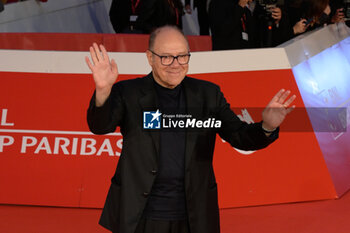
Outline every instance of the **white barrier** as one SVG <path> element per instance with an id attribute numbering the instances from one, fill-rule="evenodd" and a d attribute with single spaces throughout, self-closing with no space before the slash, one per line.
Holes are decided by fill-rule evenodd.
<path id="1" fill-rule="evenodd" d="M 15 3 L 5 5 L 5 10 L 0 13 L 0 32 L 53 32 L 76 33 L 115 33 L 109 19 L 109 11 L 111 0 L 50 0 L 44 3 L 32 0 Z"/>

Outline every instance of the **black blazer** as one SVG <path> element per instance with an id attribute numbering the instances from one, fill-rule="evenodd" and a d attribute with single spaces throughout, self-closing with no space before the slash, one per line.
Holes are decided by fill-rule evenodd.
<path id="1" fill-rule="evenodd" d="M 150 74 L 146 77 L 118 82 L 114 85 L 110 96 L 102 107 L 96 107 L 94 95 L 91 101 L 87 116 L 89 126 L 91 131 L 96 134 L 103 134 L 115 131 L 118 125 L 123 136 L 123 147 L 116 171 L 111 184 L 100 220 L 100 224 L 113 232 L 122 233 L 134 233 L 137 225 L 140 220 L 158 168 L 157 163 L 159 147 L 159 130 L 144 130 L 142 122 L 143 110 L 156 110 L 158 106 L 156 92 L 152 75 Z M 231 110 L 218 86 L 209 82 L 186 77 L 183 81 L 187 105 L 187 113 L 194 117 L 201 118 L 210 116 L 222 121 L 222 128 L 214 130 L 207 129 L 201 130 L 187 131 L 186 136 L 185 163 L 185 185 L 187 212 L 191 233 L 220 233 L 217 186 L 212 164 L 216 133 L 233 146 L 245 150 L 254 150 L 266 147 L 277 138 L 278 134 L 273 137 L 266 137 L 261 127 L 261 123 L 247 124 L 241 121 Z"/>
<path id="2" fill-rule="evenodd" d="M 256 28 L 255 21 L 249 9 L 247 8 L 241 8 L 236 1 L 228 0 L 211 0 L 209 7 L 209 18 L 210 26 L 212 34 L 212 44 L 213 50 L 239 49 L 250 48 L 254 48 L 258 47 Z M 246 19 L 245 25 L 246 27 L 246 31 L 249 35 L 249 40 L 247 41 L 242 39 L 243 28 L 241 19 L 245 13 Z"/>

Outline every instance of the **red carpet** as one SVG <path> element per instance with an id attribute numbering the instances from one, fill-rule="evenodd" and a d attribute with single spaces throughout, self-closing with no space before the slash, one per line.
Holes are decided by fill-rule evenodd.
<path id="1" fill-rule="evenodd" d="M 221 225 L 222 233 L 350 233 L 350 191 L 337 200 L 332 200 L 278 205 L 254 207 L 229 209 L 223 210 L 221 212 Z"/>
<path id="2" fill-rule="evenodd" d="M 221 211 L 221 225 L 222 233 L 350 233 L 350 191 L 341 198 L 334 200 L 266 206 L 226 209 Z M 106 233 L 108 232 L 97 224 L 101 210 L 97 209 L 62 208 L 40 207 L 5 205 L 0 205 L 0 232 L 5 233 Z"/>

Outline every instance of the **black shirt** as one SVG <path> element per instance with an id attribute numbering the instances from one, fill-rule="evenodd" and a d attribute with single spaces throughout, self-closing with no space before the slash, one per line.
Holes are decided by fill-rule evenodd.
<path id="1" fill-rule="evenodd" d="M 178 220 L 186 218 L 186 206 L 184 185 L 185 151 L 185 130 L 167 129 L 169 130 L 161 129 L 160 134 L 160 145 L 157 176 L 154 183 L 143 215 L 147 218 L 163 220 Z M 154 82 L 162 114 L 172 114 L 185 113 L 186 106 L 185 95 L 182 85 L 182 83 L 173 89 L 165 88 Z"/>

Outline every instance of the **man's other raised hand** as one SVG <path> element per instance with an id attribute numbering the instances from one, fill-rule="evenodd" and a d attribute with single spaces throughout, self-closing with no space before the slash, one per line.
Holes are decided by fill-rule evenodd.
<path id="1" fill-rule="evenodd" d="M 116 63 L 113 58 L 111 61 L 103 44 L 98 46 L 95 42 L 90 48 L 90 54 L 92 63 L 87 55 L 85 58 L 85 60 L 92 73 L 93 77 L 96 87 L 96 106 L 102 106 L 110 94 L 113 85 L 117 79 L 118 75 L 118 68 Z"/>
<path id="2" fill-rule="evenodd" d="M 284 120 L 287 114 L 289 114 L 295 107 L 295 105 L 290 106 L 297 96 L 293 95 L 287 99 L 291 92 L 289 90 L 287 91 L 283 89 L 281 89 L 272 99 L 268 104 L 264 110 L 262 114 L 262 119 L 263 121 L 262 126 L 265 130 L 272 131 L 278 127 L 280 126 L 280 125 Z"/>

